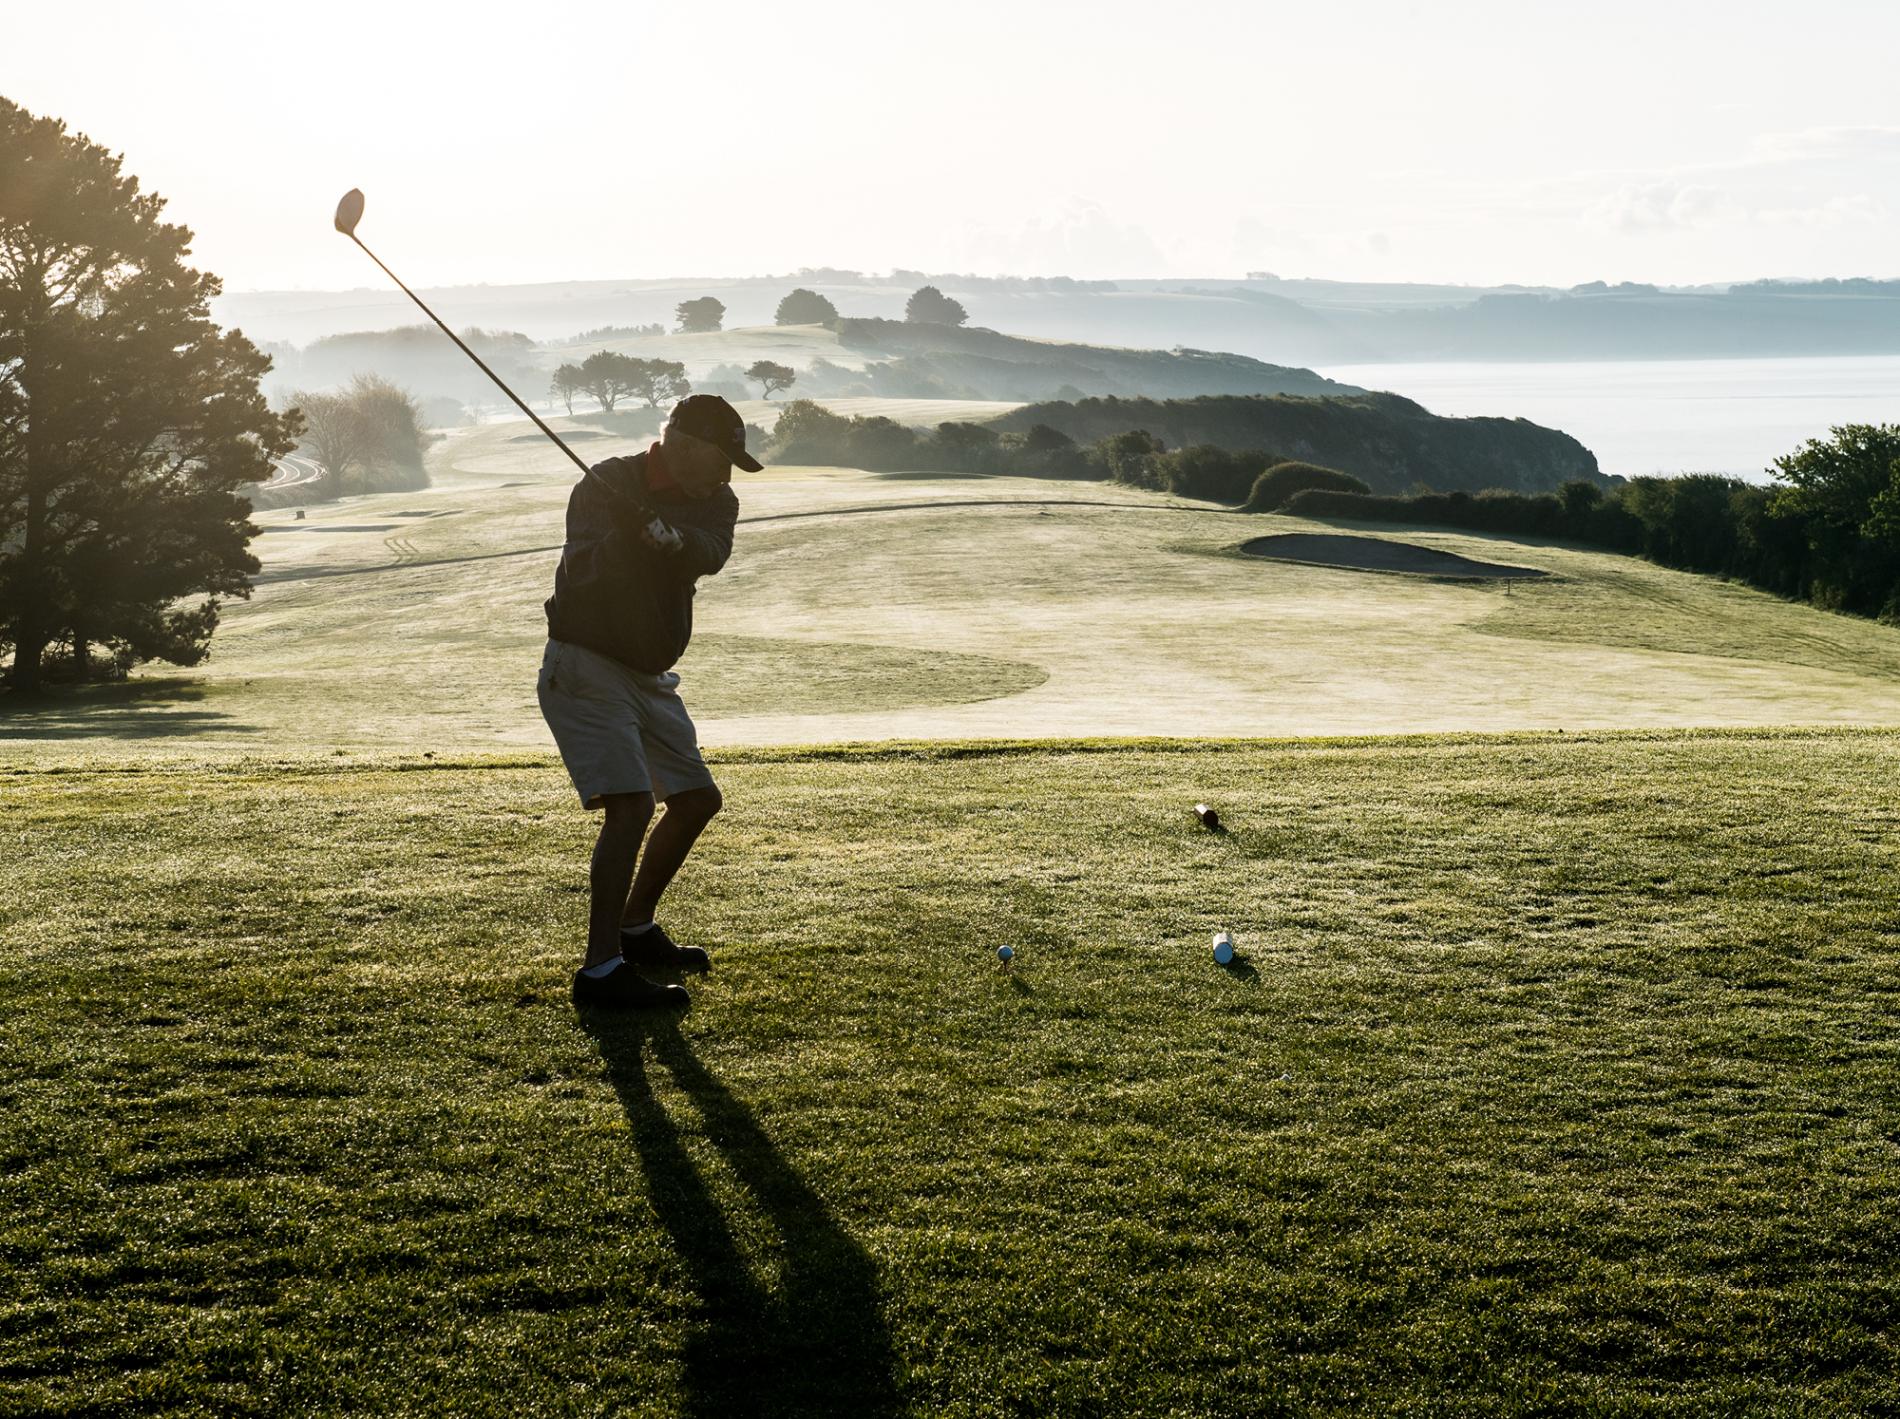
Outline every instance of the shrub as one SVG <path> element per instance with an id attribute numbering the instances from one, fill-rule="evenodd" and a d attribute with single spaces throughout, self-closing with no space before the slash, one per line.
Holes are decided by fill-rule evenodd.
<path id="1" fill-rule="evenodd" d="M 905 319 L 909 323 L 926 323 L 962 326 L 968 319 L 966 310 L 960 302 L 946 295 L 933 285 L 924 285 L 915 291 L 907 301 Z"/>
<path id="2" fill-rule="evenodd" d="M 1309 490 L 1369 494 L 1371 490 L 1363 480 L 1337 470 L 1303 462 L 1287 461 L 1273 465 L 1257 476 L 1244 505 L 1245 512 L 1264 513 L 1278 510 L 1297 494 Z"/>
<path id="3" fill-rule="evenodd" d="M 787 402 L 773 434 L 771 454 L 775 461 L 784 463 L 851 466 L 880 471 L 914 470 L 931 465 L 927 454 L 931 447 L 915 430 L 884 417 L 844 417 L 812 401 L 799 399 Z"/>
<path id="4" fill-rule="evenodd" d="M 947 421 L 939 424 L 932 439 L 941 465 L 949 469 L 968 472 L 987 472 L 996 469 L 999 459 L 999 434 L 987 426 L 970 422 Z"/>
<path id="5" fill-rule="evenodd" d="M 778 326 L 823 324 L 838 320 L 838 310 L 829 299 L 807 288 L 795 289 L 782 299 L 775 312 L 775 322 Z"/>
<path id="6" fill-rule="evenodd" d="M 859 417 L 851 419 L 846 464 L 876 471 L 914 470 L 919 464 L 917 453 L 920 441 L 916 430 L 883 416 Z"/>
<path id="7" fill-rule="evenodd" d="M 1163 443 L 1144 430 L 1129 430 L 1097 440 L 1091 451 L 1113 481 L 1133 486 L 1160 489 L 1166 486 L 1160 472 L 1160 460 L 1164 454 Z"/>
<path id="8" fill-rule="evenodd" d="M 1255 450 L 1230 450 L 1210 444 L 1198 444 L 1161 455 L 1155 463 L 1160 486 L 1177 495 L 1204 500 L 1238 504 L 1245 498 L 1246 490 L 1266 466 L 1276 461 L 1272 455 Z"/>
<path id="9" fill-rule="evenodd" d="M 843 462 L 849 442 L 851 420 L 807 399 L 796 399 L 786 403 L 773 431 L 772 446 L 775 460 L 788 463 L 824 465 Z"/>

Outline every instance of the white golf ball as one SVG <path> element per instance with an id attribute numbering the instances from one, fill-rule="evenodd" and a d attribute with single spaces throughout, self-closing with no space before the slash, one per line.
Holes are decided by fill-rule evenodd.
<path id="1" fill-rule="evenodd" d="M 1013 959 L 1014 952 L 1012 947 L 1005 945 L 998 948 L 997 955 L 1000 960 L 1006 963 Z"/>

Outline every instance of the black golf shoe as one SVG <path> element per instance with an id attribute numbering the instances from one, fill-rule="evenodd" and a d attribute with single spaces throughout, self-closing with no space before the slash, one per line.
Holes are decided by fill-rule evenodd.
<path id="1" fill-rule="evenodd" d="M 621 935 L 623 957 L 630 963 L 644 968 L 667 969 L 703 974 L 710 972 L 710 956 L 703 948 L 677 945 L 656 923 L 643 932 L 634 935 L 623 928 Z"/>
<path id="2" fill-rule="evenodd" d="M 644 978 L 624 960 L 604 976 L 593 978 L 580 969 L 573 977 L 572 994 L 575 1007 L 597 1010 L 658 1009 L 684 1010 L 690 1006 L 690 995 L 679 985 L 657 983 Z"/>

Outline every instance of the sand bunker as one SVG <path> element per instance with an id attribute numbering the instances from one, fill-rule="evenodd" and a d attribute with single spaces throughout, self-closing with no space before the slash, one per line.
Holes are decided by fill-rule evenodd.
<path id="1" fill-rule="evenodd" d="M 1465 579 L 1521 579 L 1546 577 L 1549 573 L 1537 569 L 1484 562 L 1421 546 L 1373 538 L 1323 534 L 1286 534 L 1252 539 L 1241 546 L 1243 553 L 1264 558 L 1347 569 L 1379 571 Z"/>

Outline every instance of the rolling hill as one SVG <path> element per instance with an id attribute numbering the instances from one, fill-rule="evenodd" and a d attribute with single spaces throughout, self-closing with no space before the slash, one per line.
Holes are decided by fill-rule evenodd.
<path id="1" fill-rule="evenodd" d="M 1145 430 L 1171 447 L 1210 444 L 1229 449 L 1261 450 L 1278 458 L 1317 463 L 1363 478 L 1375 491 L 1401 492 L 1422 481 L 1437 491 L 1504 489 L 1523 492 L 1549 491 L 1572 479 L 1601 480 L 1595 456 L 1572 436 L 1519 419 L 1440 417 L 1400 395 L 1362 393 L 1344 397 L 1209 397 L 1178 399 L 1097 399 L 1029 404 L 995 420 L 998 429 L 1021 432 L 1045 424 L 1084 444 L 1131 429 Z"/>

